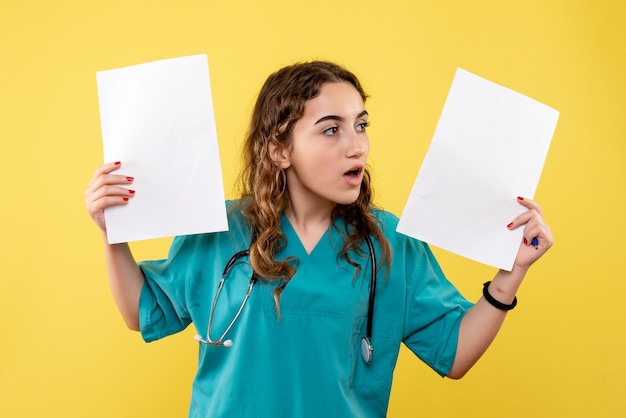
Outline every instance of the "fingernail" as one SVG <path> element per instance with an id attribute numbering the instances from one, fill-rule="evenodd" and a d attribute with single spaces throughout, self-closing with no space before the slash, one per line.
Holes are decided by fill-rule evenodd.
<path id="1" fill-rule="evenodd" d="M 523 243 L 526 245 L 528 245 L 528 242 L 526 238 L 523 238 Z"/>
<path id="2" fill-rule="evenodd" d="M 524 199 L 523 197 L 518 196 L 517 199 L 521 201 L 525 200 Z"/>
<path id="3" fill-rule="evenodd" d="M 129 201 L 129 198 L 125 197 L 122 199 L 125 201 Z"/>
<path id="4" fill-rule="evenodd" d="M 128 190 L 130 194 L 134 194 L 135 192 L 135 190 Z"/>
<path id="5" fill-rule="evenodd" d="M 120 161 L 116 161 L 118 162 L 113 163 L 117 166 L 121 165 L 121 162 Z"/>
<path id="6" fill-rule="evenodd" d="M 128 177 L 126 178 L 128 182 L 132 182 L 134 179 L 134 177 Z"/>
<path id="7" fill-rule="evenodd" d="M 508 224 L 507 227 L 507 228 L 511 228 L 513 226 L 513 222 L 512 222 Z"/>

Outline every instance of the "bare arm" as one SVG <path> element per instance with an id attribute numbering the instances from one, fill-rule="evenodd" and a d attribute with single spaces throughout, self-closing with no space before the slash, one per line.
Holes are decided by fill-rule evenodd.
<path id="1" fill-rule="evenodd" d="M 553 238 L 550 230 L 543 220 L 540 205 L 528 199 L 518 199 L 519 203 L 528 208 L 527 212 L 517 217 L 508 227 L 514 229 L 524 225 L 524 241 L 520 246 L 513 268 L 510 272 L 501 270 L 495 276 L 488 288 L 489 294 L 497 300 L 505 304 L 509 304 L 513 302 L 516 293 L 531 265 L 545 253 L 553 244 Z M 467 313 L 461 323 L 456 357 L 448 377 L 455 379 L 463 377 L 487 349 L 497 334 L 506 316 L 506 312 L 495 307 L 482 297 Z M 536 249 L 531 244 L 531 240 L 536 237 L 539 243 Z"/>
<path id="2" fill-rule="evenodd" d="M 115 244 L 108 244 L 106 236 L 106 225 L 104 217 L 104 209 L 111 206 L 128 204 L 135 192 L 125 187 L 133 183 L 132 177 L 111 173 L 121 167 L 121 163 L 109 163 L 98 168 L 85 192 L 87 211 L 101 231 L 103 241 L 109 284 L 116 304 L 127 326 L 132 330 L 139 330 L 139 319 L 138 314 L 139 298 L 144 281 L 144 276 L 134 259 L 127 243 Z"/>

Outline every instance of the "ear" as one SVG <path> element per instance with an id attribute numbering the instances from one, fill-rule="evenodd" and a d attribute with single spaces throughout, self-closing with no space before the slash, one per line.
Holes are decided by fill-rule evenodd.
<path id="1" fill-rule="evenodd" d="M 271 160 L 279 167 L 283 169 L 287 169 L 291 165 L 290 160 L 290 154 L 287 148 L 283 148 L 278 141 L 270 141 L 268 144 L 268 155 Z"/>

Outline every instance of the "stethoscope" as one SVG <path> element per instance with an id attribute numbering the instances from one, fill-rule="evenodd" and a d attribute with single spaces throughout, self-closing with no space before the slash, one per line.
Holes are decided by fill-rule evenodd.
<path id="1" fill-rule="evenodd" d="M 206 340 L 199 333 L 193 338 L 200 343 L 216 346 L 231 347 L 233 343 L 231 339 L 225 339 L 228 333 L 234 325 L 239 317 L 257 281 L 257 278 L 253 271 L 251 276 L 248 288 L 240 306 L 233 318 L 225 330 L 217 340 L 211 339 L 211 332 L 213 319 L 216 305 L 227 276 L 231 269 L 238 260 L 249 255 L 249 250 L 242 250 L 233 255 L 229 260 L 225 267 L 215 295 L 213 301 L 210 312 Z M 370 237 L 366 235 L 366 241 L 368 246 L 371 264 L 372 264 L 368 306 L 366 334 L 361 341 L 361 354 L 365 363 L 370 364 L 373 358 L 373 347 L 371 343 L 375 294 L 376 288 L 376 273 L 377 265 L 376 258 L 372 242 Z"/>

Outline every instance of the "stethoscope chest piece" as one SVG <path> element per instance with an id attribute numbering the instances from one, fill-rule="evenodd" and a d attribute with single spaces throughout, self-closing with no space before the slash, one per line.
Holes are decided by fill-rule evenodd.
<path id="1" fill-rule="evenodd" d="M 365 363 L 367 364 L 371 363 L 373 356 L 373 347 L 368 337 L 363 337 L 361 341 L 361 351 L 362 357 Z"/>

